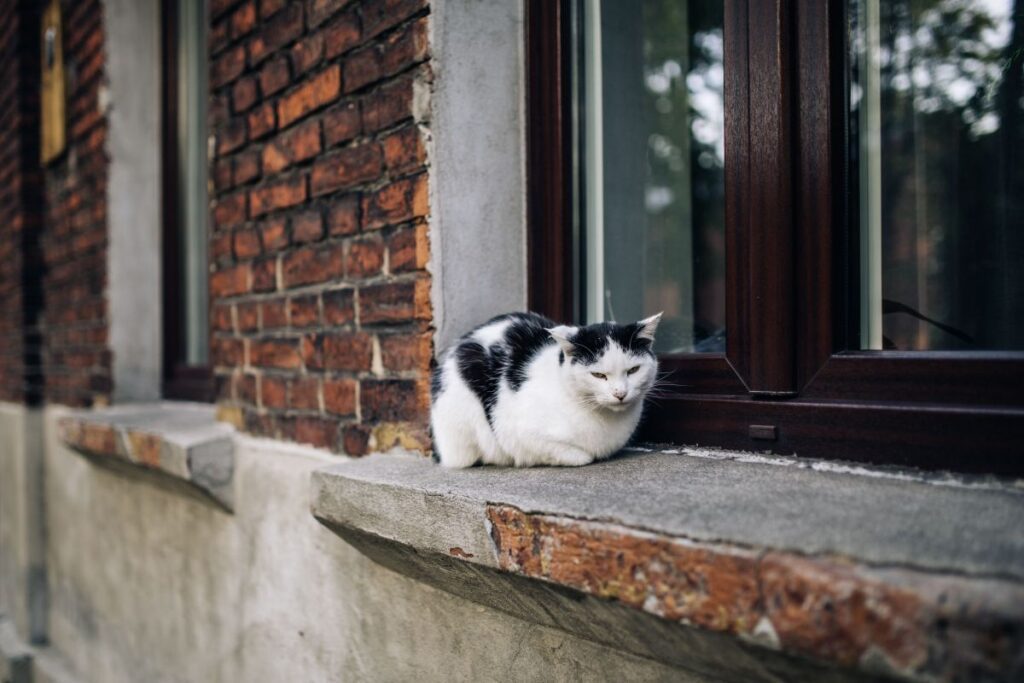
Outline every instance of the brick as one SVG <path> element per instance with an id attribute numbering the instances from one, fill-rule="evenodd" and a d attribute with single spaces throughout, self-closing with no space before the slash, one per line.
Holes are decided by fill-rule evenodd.
<path id="1" fill-rule="evenodd" d="M 289 407 L 298 410 L 320 410 L 320 395 L 319 380 L 315 377 L 306 376 L 297 378 L 289 382 Z"/>
<path id="2" fill-rule="evenodd" d="M 323 132 L 326 146 L 330 147 L 357 137 L 362 131 L 362 121 L 358 102 L 347 102 L 334 107 L 326 112 L 323 117 Z"/>
<path id="3" fill-rule="evenodd" d="M 287 405 L 286 383 L 284 379 L 277 377 L 264 375 L 260 379 L 260 402 L 262 407 L 284 409 Z"/>
<path id="4" fill-rule="evenodd" d="M 261 19 L 266 20 L 285 6 L 287 0 L 260 0 L 260 15 Z"/>
<path id="5" fill-rule="evenodd" d="M 348 4 L 352 0 L 310 0 L 308 7 L 308 21 L 310 26 L 313 27 L 318 25 Z"/>
<path id="6" fill-rule="evenodd" d="M 369 38 L 397 25 L 427 7 L 427 0 L 370 0 L 362 4 L 363 32 L 365 37 Z"/>
<path id="7" fill-rule="evenodd" d="M 233 256 L 232 248 L 233 236 L 231 232 L 227 232 L 221 231 L 213 236 L 210 243 L 211 247 L 211 256 L 215 262 L 222 263 L 232 260 Z"/>
<path id="8" fill-rule="evenodd" d="M 359 231 L 359 198 L 355 194 L 342 198 L 332 203 L 328 211 L 327 226 L 329 234 L 333 236 L 348 235 Z"/>
<path id="9" fill-rule="evenodd" d="M 361 415 L 364 422 L 384 421 L 393 422 L 419 419 L 425 416 L 425 403 L 421 396 L 422 391 L 415 380 L 387 379 L 389 380 L 362 380 L 360 384 L 360 399 Z"/>
<path id="10" fill-rule="evenodd" d="M 214 337 L 211 341 L 211 358 L 215 366 L 240 366 L 244 361 L 244 345 L 241 339 L 218 337 Z"/>
<path id="11" fill-rule="evenodd" d="M 290 50 L 292 64 L 297 78 L 302 74 L 322 63 L 324 56 L 324 38 L 322 34 L 314 34 L 296 43 Z"/>
<path id="12" fill-rule="evenodd" d="M 250 182 L 259 178 L 261 174 L 261 167 L 260 156 L 255 150 L 237 155 L 234 160 L 233 171 L 233 180 L 236 185 L 244 184 Z"/>
<path id="13" fill-rule="evenodd" d="M 249 432 L 259 436 L 275 436 L 275 429 L 273 416 L 259 413 L 250 408 L 246 408 L 244 412 L 244 429 Z"/>
<path id="14" fill-rule="evenodd" d="M 259 329 L 259 304 L 256 302 L 244 302 L 236 306 L 238 329 L 243 332 L 250 332 Z"/>
<path id="15" fill-rule="evenodd" d="M 276 111 L 274 105 L 269 103 L 265 103 L 248 113 L 247 120 L 249 131 L 249 140 L 255 140 L 263 137 L 276 129 Z"/>
<path id="16" fill-rule="evenodd" d="M 332 59 L 350 50 L 359 44 L 362 38 L 359 18 L 354 10 L 345 13 L 332 22 L 325 30 L 326 54 L 327 59 Z"/>
<path id="17" fill-rule="evenodd" d="M 240 148 L 245 142 L 247 138 L 247 126 L 245 117 L 238 117 L 228 121 L 222 125 L 217 135 L 216 142 L 216 148 L 218 156 L 224 156 Z"/>
<path id="18" fill-rule="evenodd" d="M 286 227 L 286 219 L 282 217 L 274 217 L 261 223 L 259 228 L 263 249 L 268 252 L 279 251 L 287 246 L 289 242 Z"/>
<path id="19" fill-rule="evenodd" d="M 350 289 L 323 291 L 323 311 L 324 323 L 329 326 L 340 326 L 354 321 L 354 290 Z"/>
<path id="20" fill-rule="evenodd" d="M 432 355 L 432 337 L 429 333 L 383 335 L 379 337 L 381 352 L 382 362 L 386 370 L 399 372 L 404 371 L 421 370 L 426 371 L 429 366 Z"/>
<path id="21" fill-rule="evenodd" d="M 213 211 L 214 227 L 219 230 L 229 229 L 242 223 L 247 219 L 247 195 L 243 192 L 223 196 L 218 199 Z"/>
<path id="22" fill-rule="evenodd" d="M 303 21 L 302 4 L 298 2 L 293 2 L 285 9 L 274 16 L 269 22 L 265 24 L 262 30 L 249 44 L 249 56 L 254 64 L 259 62 L 271 53 L 299 37 L 303 30 Z"/>
<path id="23" fill-rule="evenodd" d="M 247 34 L 252 31 L 256 24 L 256 8 L 254 3 L 250 0 L 242 5 L 230 15 L 231 33 L 232 39 L 237 39 Z"/>
<path id="24" fill-rule="evenodd" d="M 425 60 L 429 54 L 429 34 L 427 17 L 423 17 L 388 35 L 383 44 L 380 54 L 380 69 L 383 76 L 393 75 L 417 62 Z"/>
<path id="25" fill-rule="evenodd" d="M 249 362 L 252 366 L 285 369 L 297 369 L 302 367 L 302 359 L 299 354 L 298 347 L 298 340 L 292 339 L 268 339 L 266 340 L 254 340 L 250 343 Z"/>
<path id="26" fill-rule="evenodd" d="M 356 396 L 358 384 L 355 380 L 346 378 L 338 379 L 325 379 L 323 383 L 323 400 L 325 412 L 341 416 L 351 416 L 355 414 L 356 402 Z"/>
<path id="27" fill-rule="evenodd" d="M 397 273 L 426 269 L 429 258 L 429 248 L 428 227 L 425 223 L 398 229 L 387 239 L 388 257 L 390 272 Z"/>
<path id="28" fill-rule="evenodd" d="M 269 59 L 261 68 L 259 72 L 259 80 L 261 89 L 265 97 L 272 95 L 284 89 L 290 84 L 291 80 L 289 62 L 287 58 L 282 56 Z"/>
<path id="29" fill-rule="evenodd" d="M 339 96 L 341 87 L 341 76 L 340 69 L 336 64 L 322 71 L 282 98 L 278 104 L 278 118 L 280 127 L 285 127 L 300 118 L 332 102 Z"/>
<path id="30" fill-rule="evenodd" d="M 429 280 L 416 280 L 411 282 L 390 283 L 368 286 L 360 289 L 359 297 L 360 320 L 363 325 L 382 323 L 407 322 L 418 320 L 430 320 L 430 303 Z"/>
<path id="31" fill-rule="evenodd" d="M 258 100 L 257 78 L 254 76 L 247 76 L 236 81 L 232 87 L 232 95 L 233 111 L 237 113 L 244 112 L 253 106 Z"/>
<path id="32" fill-rule="evenodd" d="M 275 299 L 261 302 L 261 325 L 263 329 L 283 328 L 288 326 L 287 307 L 285 299 Z"/>
<path id="33" fill-rule="evenodd" d="M 253 278 L 252 281 L 252 290 L 255 292 L 265 292 L 274 291 L 277 287 L 277 259 L 272 257 L 254 261 L 252 269 Z"/>
<path id="34" fill-rule="evenodd" d="M 255 229 L 240 230 L 235 232 L 233 242 L 235 257 L 241 259 L 249 259 L 259 255 L 261 250 L 259 237 Z"/>
<path id="35" fill-rule="evenodd" d="M 305 175 L 294 175 L 287 178 L 276 181 L 250 191 L 249 196 L 251 215 L 256 217 L 273 210 L 290 207 L 305 201 L 307 196 Z"/>
<path id="36" fill-rule="evenodd" d="M 384 258 L 384 246 L 379 240 L 362 240 L 352 242 L 349 246 L 345 267 L 346 277 L 351 278 L 363 278 L 379 274 L 383 266 Z"/>
<path id="37" fill-rule="evenodd" d="M 418 126 L 412 125 L 399 130 L 382 139 L 382 143 L 385 165 L 393 173 L 399 173 L 423 166 L 426 161 L 426 153 L 422 132 Z"/>
<path id="38" fill-rule="evenodd" d="M 368 230 L 409 221 L 414 218 L 427 216 L 429 208 L 429 200 L 426 173 L 414 177 L 397 181 L 363 197 L 362 204 L 362 228 Z"/>
<path id="39" fill-rule="evenodd" d="M 234 4 L 234 0 L 210 0 L 210 14 L 211 18 L 216 18 L 223 14 Z M 86 3 L 82 3 L 82 7 L 86 7 Z"/>
<path id="40" fill-rule="evenodd" d="M 217 22 L 213 22 L 209 32 L 207 42 L 209 51 L 211 55 L 215 55 L 227 46 L 230 41 L 230 20 L 224 20 Z"/>
<path id="41" fill-rule="evenodd" d="M 285 287 L 290 288 L 308 284 L 328 282 L 332 280 L 340 279 L 343 275 L 343 251 L 341 245 L 331 245 L 324 247 L 305 247 L 294 251 L 286 255 L 283 262 L 283 277 Z"/>
<path id="42" fill-rule="evenodd" d="M 232 170 L 233 165 L 231 159 L 222 159 L 217 160 L 214 166 L 214 171 L 213 175 L 215 190 L 221 192 L 229 188 L 233 185 Z"/>
<path id="43" fill-rule="evenodd" d="M 324 236 L 324 231 L 322 214 L 317 210 L 302 212 L 292 218 L 292 238 L 293 242 L 298 244 L 311 242 L 320 240 Z"/>
<path id="44" fill-rule="evenodd" d="M 344 428 L 343 439 L 343 448 L 345 453 L 351 456 L 358 456 L 365 455 L 368 451 L 368 447 L 370 435 L 370 430 L 367 426 L 361 425 L 351 425 Z"/>
<path id="45" fill-rule="evenodd" d="M 295 440 L 299 442 L 322 448 L 335 448 L 338 438 L 338 423 L 333 420 L 300 416 L 295 419 Z"/>
<path id="46" fill-rule="evenodd" d="M 234 328 L 232 312 L 232 307 L 229 305 L 213 305 L 211 313 L 211 327 L 214 331 L 225 332 L 231 332 Z"/>
<path id="47" fill-rule="evenodd" d="M 375 143 L 366 143 L 355 147 L 345 148 L 318 158 L 314 164 L 311 178 L 313 195 L 318 196 L 363 183 L 378 178 L 382 171 L 382 158 L 379 145 Z"/>
<path id="48" fill-rule="evenodd" d="M 268 173 L 274 173 L 317 155 L 321 150 L 320 121 L 310 121 L 280 135 L 264 148 L 262 158 L 264 167 Z"/>
<path id="49" fill-rule="evenodd" d="M 317 296 L 312 295 L 290 299 L 288 303 L 290 319 L 293 327 L 300 328 L 317 327 L 320 323 L 319 301 Z"/>
<path id="50" fill-rule="evenodd" d="M 229 83 L 242 74 L 245 68 L 246 60 L 246 54 L 244 46 L 238 46 L 227 51 L 215 59 L 212 64 L 210 80 L 212 88 L 218 88 Z"/>
<path id="51" fill-rule="evenodd" d="M 349 93 L 354 92 L 382 78 L 383 76 L 380 60 L 380 54 L 378 46 L 372 45 L 350 55 L 344 62 L 344 70 L 345 92 Z"/>
<path id="52" fill-rule="evenodd" d="M 405 77 L 391 84 L 386 85 L 364 97 L 362 104 L 363 126 L 366 133 L 381 130 L 413 116 L 414 82 L 413 77 Z"/>
<path id="53" fill-rule="evenodd" d="M 370 336 L 362 333 L 347 333 L 345 334 L 332 334 L 323 336 L 322 341 L 323 367 L 330 370 L 359 371 L 370 371 L 372 360 L 372 344 Z"/>
<path id="54" fill-rule="evenodd" d="M 211 296 L 219 298 L 241 294 L 248 291 L 251 274 L 251 270 L 248 264 L 242 264 L 236 266 L 219 270 L 211 275 L 209 284 Z"/>

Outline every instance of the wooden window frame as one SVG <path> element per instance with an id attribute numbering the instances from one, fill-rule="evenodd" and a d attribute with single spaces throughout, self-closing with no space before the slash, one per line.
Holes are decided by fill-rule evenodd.
<path id="1" fill-rule="evenodd" d="M 180 237 L 181 199 L 177 181 L 181 162 L 178 152 L 176 122 L 178 118 L 178 68 L 177 51 L 179 27 L 176 2 L 172 0 L 161 0 L 161 58 L 162 62 L 161 143 L 161 194 L 162 224 L 161 228 L 163 357 L 162 380 L 162 395 L 165 399 L 212 402 L 215 394 L 212 367 L 186 364 L 186 327 L 181 282 L 181 267 L 183 256 Z"/>
<path id="2" fill-rule="evenodd" d="M 1024 475 L 1024 353 L 856 351 L 857 329 L 849 314 L 855 279 L 847 265 L 858 244 L 847 185 L 846 88 L 846 1 L 834 0 L 724 0 L 725 83 L 726 353 L 662 356 L 661 365 L 680 388 L 646 413 L 639 436 L 642 441 L 693 444 L 912 467 L 1014 476 Z M 529 306 L 560 321 L 577 319 L 575 255 L 573 105 L 569 84 L 572 45 L 569 0 L 527 0 Z"/>

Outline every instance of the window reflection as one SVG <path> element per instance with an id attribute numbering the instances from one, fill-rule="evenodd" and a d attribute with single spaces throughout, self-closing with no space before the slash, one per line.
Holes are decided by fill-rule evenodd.
<path id="1" fill-rule="evenodd" d="M 635 3 L 592 0 L 578 3 L 583 43 L 580 82 L 583 173 L 586 316 L 590 321 L 611 319 L 632 320 L 662 310 L 666 313 L 657 338 L 660 353 L 724 351 L 725 286 L 724 209 L 723 11 L 721 3 L 651 0 Z"/>
<path id="2" fill-rule="evenodd" d="M 916 350 L 1024 349 L 1024 166 L 1019 151 L 1024 143 L 1024 12 L 1019 0 L 859 0 L 851 4 L 849 42 L 851 50 L 851 177 L 860 239 L 858 291 L 862 348 Z"/>

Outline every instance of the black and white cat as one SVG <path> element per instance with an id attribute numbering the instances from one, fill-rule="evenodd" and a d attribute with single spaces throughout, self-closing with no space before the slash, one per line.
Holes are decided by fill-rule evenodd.
<path id="1" fill-rule="evenodd" d="M 661 313 L 632 324 L 603 323 L 579 327 L 561 326 L 535 313 L 512 313 L 495 318 L 465 335 L 444 356 L 432 377 L 432 429 L 436 456 L 444 467 L 465 468 L 478 463 L 522 467 L 541 465 L 581 466 L 612 455 L 626 444 L 639 422 L 645 398 L 657 377 L 657 361 L 652 348 Z"/>

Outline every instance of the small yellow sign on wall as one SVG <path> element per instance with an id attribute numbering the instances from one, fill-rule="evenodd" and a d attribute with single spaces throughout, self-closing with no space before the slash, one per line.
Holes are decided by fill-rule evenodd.
<path id="1" fill-rule="evenodd" d="M 65 76 L 63 55 L 61 13 L 59 0 L 50 0 L 42 18 L 42 43 L 41 150 L 41 160 L 43 164 L 49 163 L 64 151 L 66 144 L 66 117 Z"/>

